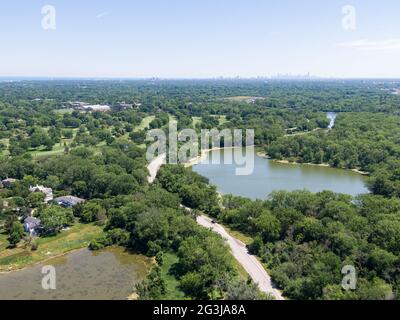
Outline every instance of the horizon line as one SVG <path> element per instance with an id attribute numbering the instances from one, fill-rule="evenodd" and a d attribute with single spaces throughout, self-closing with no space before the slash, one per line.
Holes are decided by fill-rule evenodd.
<path id="1" fill-rule="evenodd" d="M 176 80 L 296 80 L 300 81 L 345 80 L 400 80 L 400 77 L 361 77 L 357 76 L 351 77 L 334 77 L 336 76 L 329 77 L 301 75 L 283 75 L 245 77 L 237 76 L 221 76 L 199 77 L 162 77 L 156 76 L 140 77 L 120 76 L 122 77 L 114 76 L 0 76 L 0 81 L 11 81 L 15 79 L 20 81 L 29 80 L 94 80 L 98 81 L 111 80 L 150 80 L 154 81 L 157 80 L 161 81 Z"/>

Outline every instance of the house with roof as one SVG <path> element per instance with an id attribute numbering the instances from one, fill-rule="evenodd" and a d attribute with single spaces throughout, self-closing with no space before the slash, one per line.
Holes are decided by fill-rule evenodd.
<path id="1" fill-rule="evenodd" d="M 75 206 L 79 204 L 84 202 L 86 200 L 73 196 L 63 196 L 54 199 L 54 202 L 61 206 L 65 208 L 70 208 Z"/>
<path id="2" fill-rule="evenodd" d="M 121 102 L 117 103 L 114 107 L 114 109 L 115 109 L 119 111 L 125 110 L 128 109 L 132 109 L 133 107 L 133 105 L 131 104 L 129 104 L 125 102 Z"/>
<path id="3" fill-rule="evenodd" d="M 43 200 L 47 203 L 53 200 L 54 198 L 53 194 L 53 190 L 50 188 L 45 187 L 41 185 L 37 185 L 33 187 L 32 186 L 29 188 L 30 192 L 43 192 L 41 193 L 45 194 L 45 199 Z"/>
<path id="4" fill-rule="evenodd" d="M 29 216 L 31 217 L 28 217 L 24 220 L 23 225 L 25 232 L 28 232 L 32 237 L 38 235 L 41 229 L 41 223 L 40 219 L 33 217 Z"/>

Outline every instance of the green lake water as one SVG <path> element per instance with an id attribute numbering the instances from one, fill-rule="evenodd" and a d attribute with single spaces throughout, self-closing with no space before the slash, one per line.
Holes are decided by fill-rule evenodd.
<path id="1" fill-rule="evenodd" d="M 238 196 L 242 196 L 254 199 L 264 199 L 272 192 L 278 190 L 285 190 L 289 191 L 306 189 L 316 193 L 325 190 L 330 190 L 335 192 L 348 194 L 353 196 L 369 192 L 365 185 L 366 177 L 352 171 L 311 165 L 283 164 L 256 155 L 254 150 L 250 148 L 249 149 L 217 150 L 208 153 L 207 159 L 205 159 L 199 164 L 193 167 L 194 171 L 208 178 L 212 184 L 216 185 L 219 191 L 223 194 L 233 194 Z M 237 175 L 235 169 L 242 166 L 235 161 L 241 155 L 245 155 L 249 159 L 254 156 L 254 171 L 249 175 Z M 231 159 L 232 164 L 224 164 L 224 157 L 226 153 L 232 154 L 225 159 Z M 220 159 L 221 164 L 212 164 L 214 158 Z"/>

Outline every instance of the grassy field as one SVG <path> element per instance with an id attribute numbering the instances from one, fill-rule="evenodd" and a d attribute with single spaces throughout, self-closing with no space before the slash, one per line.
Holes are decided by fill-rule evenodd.
<path id="1" fill-rule="evenodd" d="M 53 146 L 52 150 L 45 150 L 44 147 L 38 149 L 32 150 L 29 152 L 32 156 L 36 158 L 63 154 L 65 149 L 64 143 L 68 146 L 73 142 L 74 138 L 71 139 L 67 139 L 63 138 L 62 140 L 61 138 L 61 142 L 57 143 Z M 73 133 L 74 137 L 75 137 L 79 129 L 75 128 L 70 130 L 74 132 Z"/>
<path id="2" fill-rule="evenodd" d="M 194 128 L 197 124 L 202 122 L 202 117 L 192 117 L 193 123 Z"/>
<path id="3" fill-rule="evenodd" d="M 52 150 L 38 149 L 33 150 L 29 152 L 32 156 L 36 158 L 39 157 L 44 157 L 48 156 L 57 155 L 63 154 L 65 148 L 64 144 L 64 140 L 69 146 L 70 142 L 66 142 L 67 139 L 63 139 L 63 142 L 55 144 Z"/>
<path id="4" fill-rule="evenodd" d="M 219 116 L 219 120 L 218 118 L 219 122 L 219 125 L 223 125 L 224 124 L 227 122 L 227 119 L 225 115 Z"/>
<path id="5" fill-rule="evenodd" d="M 149 128 L 149 124 L 155 119 L 155 116 L 147 116 L 142 120 L 141 124 L 137 126 L 134 130 L 136 132 L 144 130 Z"/>
<path id="6" fill-rule="evenodd" d="M 185 295 L 179 288 L 179 283 L 177 279 L 171 273 L 171 268 L 174 264 L 178 262 L 178 257 L 173 253 L 165 253 L 163 257 L 164 257 L 164 262 L 162 266 L 161 271 L 163 278 L 165 279 L 167 292 L 164 298 L 166 300 L 179 300 L 184 299 Z"/>
<path id="7" fill-rule="evenodd" d="M 61 139 L 61 142 L 54 145 L 52 150 L 47 150 L 43 147 L 28 151 L 35 158 L 46 157 L 51 156 L 60 155 L 64 153 L 65 148 L 64 143 L 68 146 L 73 142 L 73 138 L 71 139 Z M 155 116 L 148 116 L 143 119 L 141 124 L 134 129 L 135 132 L 147 129 L 149 125 L 155 118 Z M 2 139 L 1 142 L 8 147 L 9 143 L 9 139 Z M 95 147 L 101 147 L 107 145 L 104 141 L 99 144 Z M 68 109 L 60 109 L 55 112 L 64 112 L 64 113 L 68 111 Z M 124 136 L 120 137 L 120 139 L 124 138 L 125 139 L 129 139 L 129 135 L 128 133 Z M 79 129 L 71 129 L 74 133 L 74 138 Z M 0 152 L 1 155 L 5 155 L 8 151 Z M 45 130 L 49 130 L 49 127 L 46 127 Z M 145 145 L 141 146 L 145 148 Z"/>
<path id="8" fill-rule="evenodd" d="M 226 116 L 224 115 L 216 115 L 213 117 L 217 117 L 219 122 L 219 125 L 221 125 L 227 122 Z M 198 125 L 197 124 L 202 122 L 202 117 L 192 117 L 193 125 L 194 126 Z"/>
<path id="9" fill-rule="evenodd" d="M 87 247 L 91 240 L 98 236 L 102 233 L 102 228 L 91 224 L 83 224 L 77 223 L 68 230 L 66 230 L 55 236 L 39 238 L 36 241 L 38 248 L 36 251 L 31 251 L 30 248 L 25 248 L 22 240 L 20 244 L 17 248 L 7 249 L 8 243 L 6 234 L 0 234 L 0 272 L 3 272 L 17 270 L 33 264 L 41 262 L 51 258 L 59 256 L 74 250 Z"/>

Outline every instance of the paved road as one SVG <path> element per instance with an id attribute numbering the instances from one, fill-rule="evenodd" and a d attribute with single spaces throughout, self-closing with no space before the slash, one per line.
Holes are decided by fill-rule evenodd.
<path id="1" fill-rule="evenodd" d="M 253 280 L 256 284 L 257 283 L 261 291 L 271 294 L 276 300 L 284 300 L 280 291 L 273 287 L 270 277 L 262 265 L 255 256 L 249 254 L 245 244 L 244 243 L 228 234 L 224 228 L 220 224 L 212 223 L 211 219 L 205 216 L 199 216 L 197 219 L 198 224 L 210 229 L 215 232 L 219 234 L 226 240 L 232 251 L 233 255 L 236 259 L 244 268 Z"/>
<path id="2" fill-rule="evenodd" d="M 197 219 L 197 223 L 202 226 L 208 228 L 222 236 L 227 242 L 235 258 L 243 267 L 256 284 L 257 283 L 261 291 L 272 295 L 277 300 L 284 300 L 279 290 L 275 289 L 272 285 L 271 279 L 270 277 L 260 262 L 253 255 L 249 254 L 245 244 L 244 243 L 228 234 L 224 228 L 220 224 L 212 223 L 211 219 L 205 216 L 199 216 Z M 149 164 L 148 168 L 150 176 L 148 178 L 149 184 L 154 182 L 158 171 L 167 158 L 165 154 L 156 158 Z"/>

